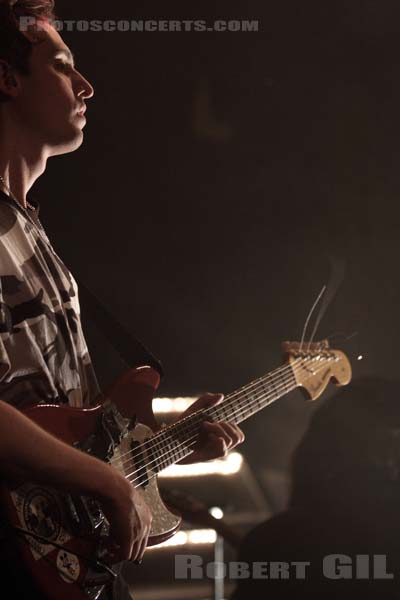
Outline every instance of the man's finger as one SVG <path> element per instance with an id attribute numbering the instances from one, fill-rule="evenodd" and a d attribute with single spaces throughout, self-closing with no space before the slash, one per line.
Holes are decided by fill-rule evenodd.
<path id="1" fill-rule="evenodd" d="M 121 544 L 119 548 L 118 554 L 120 558 L 120 560 L 130 560 L 133 550 L 134 546 L 133 542 L 126 542 L 128 543 Z"/>
<path id="2" fill-rule="evenodd" d="M 212 407 L 218 405 L 223 400 L 224 396 L 223 394 L 214 394 L 208 393 L 203 395 L 199 398 L 187 409 L 183 412 L 180 418 L 188 415 L 203 409 Z"/>
<path id="3" fill-rule="evenodd" d="M 240 428 L 234 424 L 230 423 L 221 423 L 221 425 L 231 438 L 232 439 L 232 443 L 231 447 L 234 447 L 244 441 L 244 435 Z"/>
<path id="4" fill-rule="evenodd" d="M 117 554 L 120 560 L 129 560 L 132 554 L 133 548 L 133 538 L 126 539 L 126 533 L 124 530 L 124 537 L 117 535 L 111 528 L 110 535 L 111 540 L 114 540 L 114 546 Z"/>
<path id="5" fill-rule="evenodd" d="M 137 560 L 141 562 L 143 559 L 144 554 L 147 547 L 150 532 L 150 528 L 148 528 L 145 536 L 141 543 L 138 555 L 138 559 Z"/>
<path id="6" fill-rule="evenodd" d="M 201 460 L 211 460 L 222 457 L 226 456 L 228 451 L 228 447 L 226 442 L 223 437 L 210 433 L 208 441 L 204 447 L 198 451 L 198 455 Z"/>
<path id="7" fill-rule="evenodd" d="M 137 561 L 139 558 L 139 553 L 141 548 L 141 544 L 140 541 L 136 541 L 133 546 L 132 554 L 131 555 L 130 560 L 133 561 Z"/>
<path id="8" fill-rule="evenodd" d="M 225 443 L 227 448 L 228 448 L 232 445 L 233 441 L 230 434 L 230 429 L 229 431 L 224 428 L 221 423 L 212 423 L 204 422 L 204 428 L 210 433 L 214 435 L 223 439 Z"/>

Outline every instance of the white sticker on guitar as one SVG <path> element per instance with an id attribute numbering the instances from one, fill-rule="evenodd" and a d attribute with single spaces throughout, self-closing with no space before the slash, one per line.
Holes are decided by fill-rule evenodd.
<path id="1" fill-rule="evenodd" d="M 57 555 L 57 559 L 56 563 L 60 577 L 67 583 L 73 583 L 77 581 L 79 577 L 80 571 L 80 566 L 78 558 L 74 555 L 63 550 L 60 550 Z"/>

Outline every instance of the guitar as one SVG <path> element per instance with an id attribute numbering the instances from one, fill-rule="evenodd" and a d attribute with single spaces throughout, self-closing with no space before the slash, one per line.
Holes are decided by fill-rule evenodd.
<path id="1" fill-rule="evenodd" d="M 229 544 L 234 548 L 239 548 L 241 542 L 243 537 L 223 519 L 217 518 L 211 514 L 207 505 L 199 499 L 176 490 L 169 490 L 163 489 L 161 492 L 162 499 L 169 508 L 175 511 L 179 511 L 180 516 L 188 523 L 194 525 L 213 529 Z"/>
<path id="2" fill-rule="evenodd" d="M 24 411 L 27 416 L 56 437 L 113 465 L 142 493 L 153 514 L 149 545 L 155 545 L 170 538 L 179 529 L 182 517 L 167 508 L 158 491 L 156 474 L 190 454 L 200 435 L 203 420 L 242 422 L 297 387 L 303 388 L 311 400 L 317 399 L 323 392 L 332 378 L 339 385 L 347 385 L 351 379 L 351 365 L 343 352 L 329 348 L 328 341 L 319 343 L 302 344 L 286 342 L 283 346 L 286 356 L 284 365 L 228 395 L 216 406 L 198 411 L 164 428 L 159 428 L 152 411 L 152 400 L 159 383 L 159 375 L 151 368 L 146 366 L 129 370 L 111 387 L 104 404 L 86 409 L 49 405 L 36 405 Z M 44 598 L 48 600 L 96 600 L 104 587 L 115 575 L 112 566 L 116 561 L 109 534 L 109 526 L 98 502 L 87 497 L 64 494 L 45 486 L 28 483 L 3 485 L 0 489 L 0 510 L 4 515 L 11 538 L 16 541 L 21 561 Z M 136 421 L 126 420 L 118 411 L 119 402 L 132 395 L 135 401 Z"/>

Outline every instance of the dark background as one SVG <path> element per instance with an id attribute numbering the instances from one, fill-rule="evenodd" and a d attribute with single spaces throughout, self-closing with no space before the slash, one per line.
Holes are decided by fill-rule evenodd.
<path id="1" fill-rule="evenodd" d="M 341 332 L 331 343 L 350 353 L 356 377 L 367 374 L 397 378 L 400 286 L 398 260 L 400 8 L 397 2 L 359 1 L 220 2 L 212 7 L 143 1 L 80 3 L 64 0 L 56 5 L 59 16 L 65 19 L 216 19 L 258 19 L 259 33 L 64 33 L 64 38 L 75 54 L 78 67 L 96 88 L 95 98 L 89 102 L 85 144 L 76 154 L 51 161 L 47 172 L 34 189 L 42 204 L 42 218 L 57 249 L 73 272 L 83 278 L 129 330 L 136 333 L 162 360 L 166 373 L 159 395 L 191 395 L 207 391 L 228 392 L 281 364 L 281 341 L 300 338 L 305 319 L 322 285 L 331 279 L 331 257 L 345 261 L 345 277 L 318 330 L 318 339 Z M 247 440 L 242 450 L 258 474 L 269 468 L 286 471 L 292 452 L 318 403 L 306 404 L 297 391 L 244 424 Z M 87 322 L 89 342 L 101 383 L 109 382 L 123 367 L 115 353 Z M 358 331 L 350 343 L 344 338 Z"/>

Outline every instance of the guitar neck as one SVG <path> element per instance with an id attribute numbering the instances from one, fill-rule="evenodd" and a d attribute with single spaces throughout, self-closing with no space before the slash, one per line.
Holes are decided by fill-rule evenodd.
<path id="1" fill-rule="evenodd" d="M 226 396 L 222 402 L 216 406 L 198 411 L 164 429 L 146 441 L 146 449 L 151 461 L 153 471 L 158 472 L 190 455 L 202 431 L 202 423 L 206 421 L 219 422 L 224 421 L 239 424 L 296 388 L 298 384 L 292 366 L 288 364 L 275 370 Z"/>

